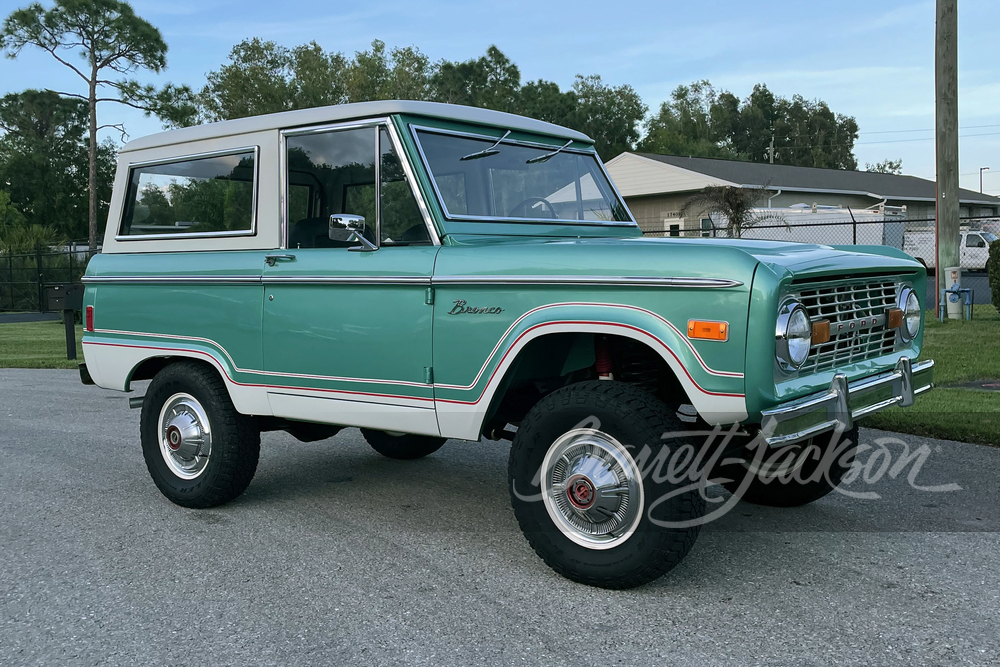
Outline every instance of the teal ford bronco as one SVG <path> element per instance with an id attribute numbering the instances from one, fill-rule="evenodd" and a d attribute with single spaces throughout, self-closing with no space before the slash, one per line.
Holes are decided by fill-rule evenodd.
<path id="1" fill-rule="evenodd" d="M 433 453 L 449 439 L 511 441 L 508 475 L 514 515 L 534 550 L 554 569 L 573 580 L 614 589 L 639 585 L 667 572 L 689 552 L 706 512 L 705 479 L 719 480 L 746 501 L 779 506 L 802 505 L 831 491 L 851 466 L 857 419 L 891 406 L 906 406 L 931 386 L 933 361 L 920 361 L 926 269 L 906 255 L 885 247 L 834 247 L 744 240 L 644 238 L 585 134 L 520 116 L 445 104 L 391 101 L 302 110 L 169 131 L 132 141 L 121 151 L 103 249 L 86 270 L 83 380 L 127 392 L 135 381 L 151 380 L 139 406 L 142 452 L 153 480 L 164 496 L 184 507 L 203 508 L 231 501 L 248 487 L 257 467 L 261 431 L 283 430 L 306 442 L 328 438 L 344 427 L 357 427 L 376 451 L 390 458 L 413 459 Z"/>

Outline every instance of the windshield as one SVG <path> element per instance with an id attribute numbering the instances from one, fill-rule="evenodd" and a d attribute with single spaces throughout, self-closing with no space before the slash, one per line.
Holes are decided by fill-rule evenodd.
<path id="1" fill-rule="evenodd" d="M 537 147 L 504 140 L 471 137 L 421 129 L 416 131 L 417 141 L 446 216 L 451 219 L 522 221 L 586 221 L 609 224 L 634 223 L 625 206 L 621 203 L 593 153 L 576 152 L 566 146 Z"/>
<path id="2" fill-rule="evenodd" d="M 999 239 L 995 234 L 988 232 L 982 232 L 981 235 L 989 244 Z"/>

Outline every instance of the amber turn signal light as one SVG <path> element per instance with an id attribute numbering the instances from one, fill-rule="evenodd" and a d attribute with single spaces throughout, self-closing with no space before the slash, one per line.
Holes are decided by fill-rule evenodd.
<path id="1" fill-rule="evenodd" d="M 727 341 L 729 334 L 728 322 L 699 321 L 697 320 L 689 320 L 687 332 L 688 337 L 692 339 L 698 339 L 720 341 Z"/>
<path id="2" fill-rule="evenodd" d="M 902 309 L 894 308 L 888 310 L 888 328 L 893 329 L 900 328 L 903 324 L 904 312 Z"/>
<path id="3" fill-rule="evenodd" d="M 829 341 L 831 336 L 830 331 L 830 321 L 825 319 L 813 322 L 812 327 L 812 338 L 811 343 L 814 345 L 825 343 Z"/>

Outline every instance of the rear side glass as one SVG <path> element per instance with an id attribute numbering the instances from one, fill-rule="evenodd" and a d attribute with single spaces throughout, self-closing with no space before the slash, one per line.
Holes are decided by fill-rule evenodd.
<path id="1" fill-rule="evenodd" d="M 241 149 L 235 152 L 137 166 L 131 169 L 119 235 L 129 237 L 196 234 L 237 235 L 252 233 L 254 229 L 255 211 L 256 149 Z"/>

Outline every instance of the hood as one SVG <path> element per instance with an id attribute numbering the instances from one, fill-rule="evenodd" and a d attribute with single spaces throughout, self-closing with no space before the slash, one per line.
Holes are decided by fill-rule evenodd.
<path id="1" fill-rule="evenodd" d="M 485 258 L 484 253 L 503 255 L 504 261 L 499 263 L 489 262 L 469 267 L 471 274 L 492 273 L 491 266 L 501 273 L 530 273 L 534 275 L 561 273 L 625 276 L 653 276 L 726 278 L 748 283 L 757 265 L 762 264 L 771 270 L 779 280 L 792 274 L 798 277 L 807 276 L 841 275 L 845 273 L 880 271 L 910 273 L 924 270 L 921 265 L 903 252 L 887 246 L 836 246 L 742 239 L 683 238 L 655 237 L 558 239 L 514 237 L 452 237 L 459 247 L 471 245 L 469 256 Z"/>
<path id="2" fill-rule="evenodd" d="M 649 241 L 681 242 L 685 245 L 692 245 L 717 247 L 722 246 L 737 249 L 751 256 L 777 274 L 792 273 L 798 275 L 825 275 L 884 270 L 905 273 L 922 270 L 922 266 L 910 256 L 893 247 L 876 245 L 840 245 L 836 246 L 788 242 L 741 239 L 669 239 L 657 238 Z"/>

